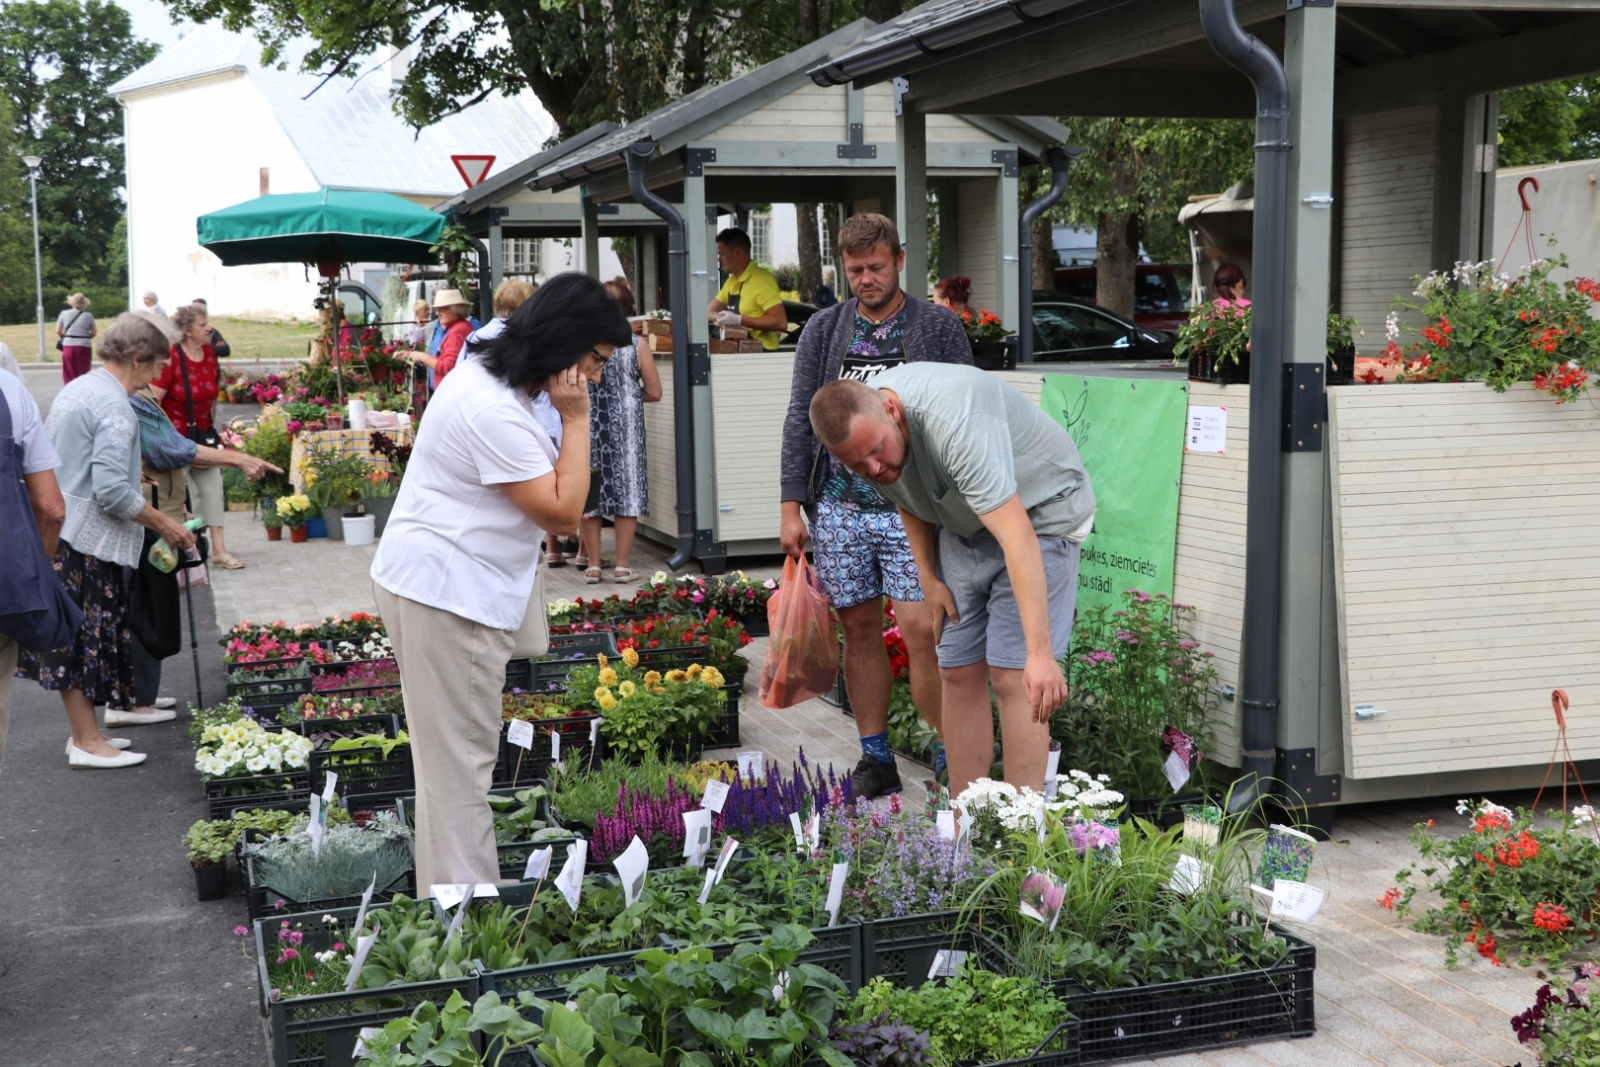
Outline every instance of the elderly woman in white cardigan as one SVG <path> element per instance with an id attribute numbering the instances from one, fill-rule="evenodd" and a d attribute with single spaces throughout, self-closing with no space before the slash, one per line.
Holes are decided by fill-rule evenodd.
<path id="1" fill-rule="evenodd" d="M 131 707 L 133 699 L 132 635 L 127 618 L 129 579 L 142 551 L 146 528 L 180 549 L 194 546 L 194 534 L 147 503 L 142 493 L 138 423 L 128 398 L 155 377 L 171 351 L 167 331 L 148 311 L 122 315 L 103 336 L 100 347 L 101 366 L 69 383 L 55 399 L 45 425 L 61 463 L 56 472 L 67 509 L 53 565 L 86 619 L 71 645 L 43 653 L 24 653 L 18 673 L 60 693 L 72 728 L 66 754 L 73 769 L 106 769 L 142 764 L 146 756 L 126 750 L 129 742 L 104 736 L 96 719 L 95 706 Z M 174 715 L 155 711 L 139 721 L 162 721 Z"/>

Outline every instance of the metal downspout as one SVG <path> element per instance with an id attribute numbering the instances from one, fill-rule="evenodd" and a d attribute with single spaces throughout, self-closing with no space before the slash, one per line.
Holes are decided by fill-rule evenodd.
<path id="1" fill-rule="evenodd" d="M 1241 776 L 1230 805 L 1235 811 L 1248 806 L 1268 790 L 1260 781 L 1274 776 L 1279 702 L 1281 566 L 1282 546 L 1282 404 L 1284 373 L 1288 175 L 1289 92 L 1284 68 L 1272 51 L 1239 27 L 1232 0 L 1198 0 L 1204 34 L 1219 56 L 1250 79 L 1256 93 L 1255 204 L 1253 227 L 1254 296 L 1251 333 L 1250 414 L 1245 611 L 1242 680 Z"/>
<path id="2" fill-rule="evenodd" d="M 646 165 L 656 149 L 654 142 L 642 141 L 630 145 L 626 155 L 630 190 L 637 201 L 666 222 L 668 230 L 669 274 L 669 301 L 674 362 L 673 370 L 678 541 L 676 550 L 666 563 L 674 571 L 683 567 L 693 555 L 696 525 L 692 368 L 688 332 L 688 268 L 684 218 L 674 206 L 646 187 Z"/>
<path id="3" fill-rule="evenodd" d="M 1033 300 L 1031 230 L 1036 219 L 1059 201 L 1065 191 L 1071 161 L 1082 155 L 1085 149 L 1081 147 L 1051 146 L 1046 153 L 1052 172 L 1052 185 L 1042 196 L 1025 207 L 1019 219 L 1018 263 L 1019 279 L 1019 314 L 1016 326 L 1018 340 L 1017 363 L 1030 363 L 1034 362 L 1032 318 Z"/>

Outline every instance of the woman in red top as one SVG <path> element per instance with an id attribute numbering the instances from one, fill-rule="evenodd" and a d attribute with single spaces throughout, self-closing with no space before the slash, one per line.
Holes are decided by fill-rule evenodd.
<path id="1" fill-rule="evenodd" d="M 201 444 L 221 448 L 213 423 L 219 391 L 220 370 L 216 354 L 209 341 L 210 329 L 206 312 L 193 304 L 175 309 L 170 321 L 183 335 L 159 375 L 152 381 L 151 388 L 161 407 L 179 433 Z M 237 569 L 245 565 L 225 551 L 224 536 L 225 491 L 220 467 L 187 469 L 190 511 L 206 521 L 211 536 L 211 564 L 226 569 Z"/>
<path id="2" fill-rule="evenodd" d="M 418 352 L 402 352 L 398 354 L 418 362 L 423 362 L 432 370 L 433 388 L 437 389 L 457 361 L 473 328 L 470 320 L 471 306 L 460 291 L 453 289 L 440 289 L 435 292 L 432 303 L 440 325 L 445 330 L 435 357 Z"/>

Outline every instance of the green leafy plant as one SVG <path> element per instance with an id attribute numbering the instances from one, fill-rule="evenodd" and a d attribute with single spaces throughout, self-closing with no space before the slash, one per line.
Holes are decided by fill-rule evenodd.
<path id="1" fill-rule="evenodd" d="M 248 829 L 255 829 L 270 835 L 288 834 L 298 829 L 303 830 L 308 820 L 307 813 L 273 809 L 253 809 L 245 811 L 235 811 L 229 819 L 199 820 L 190 826 L 183 839 L 193 866 L 219 865 L 235 850 Z M 350 822 L 350 815 L 341 808 L 331 807 L 327 813 L 329 825 L 334 826 Z"/>
<path id="2" fill-rule="evenodd" d="M 1249 351 L 1250 320 L 1250 301 L 1218 298 L 1194 307 L 1185 321 L 1178 326 L 1174 355 L 1182 357 L 1194 350 L 1211 353 L 1217 366 L 1239 363 Z"/>
<path id="3" fill-rule="evenodd" d="M 653 750 L 641 754 L 636 764 L 617 757 L 610 757 L 591 768 L 586 767 L 582 755 L 572 754 L 565 757 L 551 783 L 552 808 L 564 822 L 581 824 L 592 829 L 598 813 L 611 811 L 616 803 L 619 792 L 624 786 L 651 796 L 665 796 L 668 779 L 682 773 L 681 765 L 661 759 Z"/>
<path id="4" fill-rule="evenodd" d="M 386 887 L 413 865 L 412 833 L 390 812 L 376 812 L 363 828 L 352 825 L 327 827 L 318 853 L 314 853 L 309 834 L 291 833 L 244 845 L 243 852 L 253 858 L 257 882 L 271 887 L 279 895 L 298 902 L 359 895 L 375 878 L 377 887 Z"/>
<path id="5" fill-rule="evenodd" d="M 945 982 L 929 982 L 917 988 L 898 988 L 879 977 L 862 988 L 849 1008 L 849 1017 L 856 1022 L 883 1020 L 900 1023 L 916 1031 L 928 1033 L 932 1062 L 940 1067 L 951 1067 L 959 1060 L 992 1063 L 1027 1057 L 1069 1017 L 1065 1003 L 1037 980 L 1025 977 L 1003 977 L 967 962 L 955 977 Z"/>
<path id="6" fill-rule="evenodd" d="M 1572 981 L 1554 978 L 1537 991 L 1535 1003 L 1526 1011 L 1512 1018 L 1511 1025 L 1523 1047 L 1534 1052 L 1540 1067 L 1590 1067 L 1600 1060 L 1600 1004 L 1595 1003 L 1593 992 L 1596 980 L 1600 978 L 1600 965 L 1585 963 L 1575 967 Z"/>
<path id="7" fill-rule="evenodd" d="M 347 754 L 345 758 L 335 761 L 330 761 L 330 765 L 373 762 L 377 759 L 388 760 L 396 747 L 409 744 L 409 735 L 402 728 L 393 739 L 382 733 L 361 735 L 353 737 L 341 737 L 334 739 L 328 747 L 328 751 Z"/>
<path id="8" fill-rule="evenodd" d="M 308 457 L 305 465 L 307 480 L 306 494 L 317 507 L 337 508 L 360 499 L 371 485 L 372 468 L 368 462 L 358 456 L 345 455 L 329 450 L 314 452 Z"/>
<path id="9" fill-rule="evenodd" d="M 496 1067 L 509 1056 L 529 1047 L 543 1035 L 542 1027 L 525 1020 L 519 1008 L 531 1008 L 533 997 L 525 992 L 505 1002 L 494 992 L 485 993 L 469 1008 L 459 992 L 453 992 L 442 1008 L 427 1000 L 406 1017 L 389 1021 L 379 1033 L 363 1038 L 364 1053 L 360 1062 L 368 1067 L 417 1067 L 426 1063 L 454 1067 Z M 487 1054 L 478 1051 L 477 1033 L 495 1039 L 488 1043 L 492 1051 Z"/>
<path id="10" fill-rule="evenodd" d="M 504 844 L 532 841 L 536 832 L 549 829 L 551 825 L 548 818 L 548 790 L 543 784 L 516 791 L 513 795 L 491 795 L 487 798 L 492 813 L 496 842 Z"/>

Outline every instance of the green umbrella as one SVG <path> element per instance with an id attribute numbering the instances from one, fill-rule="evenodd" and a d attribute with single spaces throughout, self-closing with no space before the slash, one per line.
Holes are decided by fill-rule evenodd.
<path id="1" fill-rule="evenodd" d="M 386 263 L 435 263 L 438 257 L 429 250 L 438 241 L 446 224 L 446 217 L 392 194 L 323 188 L 316 192 L 265 196 L 198 217 L 197 225 L 198 242 L 229 266 L 283 262 L 324 263 L 381 262 Z"/>

